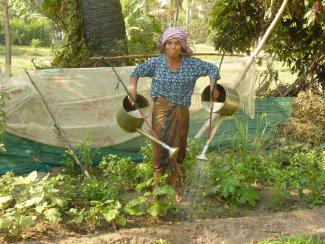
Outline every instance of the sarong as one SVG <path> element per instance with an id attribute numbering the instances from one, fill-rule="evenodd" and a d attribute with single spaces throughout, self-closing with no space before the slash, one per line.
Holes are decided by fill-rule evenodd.
<path id="1" fill-rule="evenodd" d="M 188 132 L 189 128 L 189 109 L 182 105 L 174 104 L 165 98 L 160 96 L 158 96 L 155 101 L 153 106 L 152 119 L 152 128 L 159 140 L 163 142 L 172 147 L 178 147 L 179 151 L 176 157 L 169 158 L 169 154 L 167 150 L 153 141 L 153 167 L 155 172 L 163 172 L 167 169 L 174 171 L 176 170 L 176 164 L 182 164 L 186 155 L 187 139 Z"/>

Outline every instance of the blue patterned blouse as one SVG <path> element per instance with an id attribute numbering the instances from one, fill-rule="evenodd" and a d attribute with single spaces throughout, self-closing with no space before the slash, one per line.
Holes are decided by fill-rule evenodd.
<path id="1" fill-rule="evenodd" d="M 219 79 L 219 72 L 216 66 L 212 64 L 190 56 L 182 56 L 181 67 L 176 71 L 170 71 L 167 65 L 165 54 L 151 59 L 150 59 L 136 67 L 130 76 L 141 77 L 152 77 L 151 96 L 154 98 L 160 95 L 166 98 L 173 103 L 183 105 L 190 108 L 191 103 L 191 99 L 197 79 L 200 77 L 209 75 L 210 79 Z"/>

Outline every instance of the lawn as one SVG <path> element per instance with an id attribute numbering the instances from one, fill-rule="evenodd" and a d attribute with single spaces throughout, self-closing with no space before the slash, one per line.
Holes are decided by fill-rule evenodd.
<path id="1" fill-rule="evenodd" d="M 44 64 L 50 64 L 50 63 L 52 56 L 52 52 L 51 48 L 38 47 L 36 48 L 28 46 L 13 46 L 12 49 L 12 73 L 13 75 L 17 75 L 21 73 L 22 72 L 24 68 L 35 68 L 32 62 L 32 58 L 38 65 L 39 63 Z M 5 50 L 4 46 L 0 46 L 0 66 L 2 70 L 4 70 L 5 56 Z"/>

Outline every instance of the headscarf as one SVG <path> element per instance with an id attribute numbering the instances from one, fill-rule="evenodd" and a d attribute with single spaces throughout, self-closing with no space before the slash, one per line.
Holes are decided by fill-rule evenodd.
<path id="1" fill-rule="evenodd" d="M 162 52 L 165 48 L 165 43 L 169 40 L 173 38 L 175 38 L 179 39 L 182 45 L 184 52 L 188 53 L 189 54 L 193 53 L 192 49 L 188 47 L 188 33 L 183 28 L 179 27 L 168 27 L 164 32 L 159 42 L 159 48 Z"/>

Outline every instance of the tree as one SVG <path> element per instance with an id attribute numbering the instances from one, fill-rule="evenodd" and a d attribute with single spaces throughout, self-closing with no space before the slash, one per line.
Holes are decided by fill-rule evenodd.
<path id="1" fill-rule="evenodd" d="M 154 0 L 121 0 L 123 10 L 123 14 L 125 18 L 125 22 L 127 29 L 128 45 L 128 49 L 130 54 L 150 54 L 158 51 L 157 44 L 162 30 L 160 20 L 154 15 L 155 10 L 159 9 L 159 4 Z"/>
<path id="2" fill-rule="evenodd" d="M 127 43 L 125 25 L 121 5 L 119 0 L 81 0 L 81 16 L 84 29 L 86 42 L 90 56 L 111 56 L 127 54 Z"/>
<path id="3" fill-rule="evenodd" d="M 74 67 L 83 67 L 89 65 L 89 58 L 94 55 L 103 56 L 112 56 L 116 55 L 127 54 L 126 35 L 121 6 L 119 0 L 69 0 L 71 1 L 60 0 L 56 1 L 52 0 L 29 0 L 32 5 L 41 13 L 51 19 L 58 29 L 64 31 L 64 38 L 62 47 L 55 52 L 55 57 L 53 61 L 53 66 Z"/>
<path id="4" fill-rule="evenodd" d="M 272 34 L 265 47 L 265 51 L 273 55 L 274 59 L 287 63 L 293 73 L 296 72 L 299 76 L 296 82 L 282 90 L 282 95 L 297 95 L 298 92 L 313 87 L 317 89 L 325 90 L 325 58 L 324 54 L 325 48 L 325 12 L 324 1 L 316 0 L 291 0 L 280 22 Z M 214 5 L 210 22 L 213 32 L 213 37 L 215 48 L 221 51 L 230 52 L 244 52 L 249 53 L 260 35 L 264 32 L 276 13 L 282 1 L 270 0 L 259 1 L 257 0 L 235 0 L 233 1 L 221 0 Z"/>
<path id="5" fill-rule="evenodd" d="M 10 28 L 8 10 L 8 1 L 6 0 L 2 0 L 3 19 L 4 32 L 5 38 L 5 74 L 9 76 L 10 74 L 11 76 L 11 47 Z"/>

